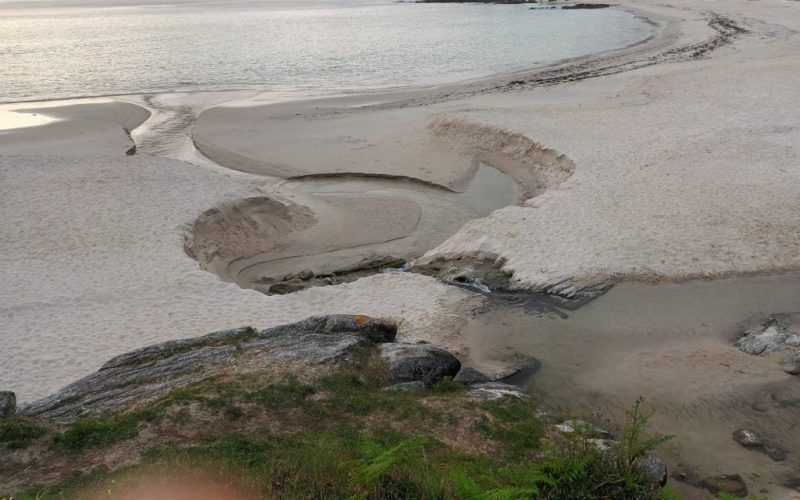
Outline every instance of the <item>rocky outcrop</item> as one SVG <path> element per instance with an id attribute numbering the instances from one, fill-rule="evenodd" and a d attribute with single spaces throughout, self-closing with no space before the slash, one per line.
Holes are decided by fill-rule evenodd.
<path id="1" fill-rule="evenodd" d="M 14 416 L 16 412 L 16 397 L 14 392 L 8 391 L 0 391 L 0 418 L 6 418 Z"/>
<path id="2" fill-rule="evenodd" d="M 236 363 L 266 369 L 272 364 L 295 360 L 305 363 L 335 365 L 355 361 L 359 353 L 366 349 L 376 349 L 376 343 L 394 340 L 398 328 L 393 321 L 369 318 L 364 316 L 331 315 L 311 318 L 300 322 L 259 331 L 248 327 L 222 331 L 195 338 L 171 341 L 149 346 L 112 358 L 96 372 L 65 387 L 55 394 L 27 405 L 20 410 L 23 415 L 68 422 L 88 414 L 95 414 L 120 410 L 137 402 L 160 395 L 213 374 L 222 368 Z M 440 357 L 453 356 L 445 351 L 427 346 L 431 350 L 441 351 Z"/>
<path id="3" fill-rule="evenodd" d="M 323 334 L 332 334 L 347 333 L 360 335 L 375 343 L 381 343 L 394 342 L 397 334 L 397 326 L 395 322 L 383 319 L 376 319 L 361 315 L 329 315 L 327 316 L 311 317 L 301 322 L 284 327 L 289 329 L 298 328 Z"/>
<path id="4" fill-rule="evenodd" d="M 386 343 L 379 346 L 381 357 L 389 364 L 389 372 L 394 381 L 398 383 L 417 381 L 421 381 L 429 385 L 434 383 L 446 376 L 452 377 L 457 374 L 460 369 L 461 365 L 454 355 L 443 349 L 427 344 L 394 344 Z"/>

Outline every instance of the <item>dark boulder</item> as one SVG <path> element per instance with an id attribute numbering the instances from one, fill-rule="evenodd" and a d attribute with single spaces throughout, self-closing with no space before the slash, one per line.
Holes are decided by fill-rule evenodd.
<path id="1" fill-rule="evenodd" d="M 453 376 L 457 374 L 461 366 L 460 362 L 449 351 L 427 344 L 386 343 L 380 345 L 380 355 L 389 365 L 389 372 L 395 382 L 399 383 L 404 382 L 421 381 L 428 385 L 434 384 L 445 376 Z"/>
<path id="2" fill-rule="evenodd" d="M 488 376 L 473 368 L 469 367 L 462 367 L 460 371 L 456 375 L 453 380 L 464 385 L 470 385 L 482 383 L 491 382 L 491 380 Z"/>

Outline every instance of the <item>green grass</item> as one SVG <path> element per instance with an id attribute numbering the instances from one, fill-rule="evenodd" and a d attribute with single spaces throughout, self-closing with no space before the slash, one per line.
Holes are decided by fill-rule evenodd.
<path id="1" fill-rule="evenodd" d="M 483 408 L 493 417 L 493 421 L 488 418 L 482 419 L 478 424 L 478 428 L 485 438 L 502 443 L 508 459 L 513 461 L 530 460 L 538 453 L 542 428 L 542 424 L 536 416 L 536 402 L 529 400 L 522 400 L 514 398 L 507 398 L 495 401 L 488 401 L 483 404 Z"/>
<path id="2" fill-rule="evenodd" d="M 144 410 L 123 413 L 119 415 L 91 417 L 82 419 L 68 426 L 65 431 L 54 438 L 54 447 L 59 451 L 70 453 L 78 453 L 90 449 L 102 448 L 120 441 L 133 438 L 138 435 L 141 428 L 145 423 L 157 421 L 163 416 L 163 412 L 154 410 Z"/>
<path id="3" fill-rule="evenodd" d="M 21 417 L 11 417 L 13 418 L 0 419 L 0 445 L 4 445 L 6 448 L 14 450 L 26 448 L 35 440 L 46 433 L 46 429 L 31 421 Z"/>
<path id="4" fill-rule="evenodd" d="M 598 450 L 587 435 L 577 432 L 558 441 L 543 441 L 543 425 L 536 417 L 536 403 L 517 399 L 475 402 L 461 398 L 462 388 L 448 379 L 423 392 L 385 391 L 385 368 L 377 365 L 361 371 L 338 371 L 309 384 L 290 377 L 268 383 L 249 376 L 226 381 L 206 380 L 175 392 L 143 409 L 114 416 L 87 418 L 66 427 L 53 441 L 58 452 L 75 453 L 99 449 L 138 435 L 145 425 L 162 422 L 166 425 L 190 425 L 195 407 L 218 417 L 202 438 L 188 445 L 165 442 L 143 453 L 141 464 L 120 472 L 96 469 L 86 474 L 72 474 L 55 486 L 25 492 L 18 498 L 81 497 L 89 489 L 106 490 L 130 474 L 151 470 L 202 470 L 243 481 L 259 498 L 394 499 L 402 498 L 475 500 L 537 498 L 556 499 L 612 498 L 619 499 L 658 498 L 656 494 L 635 461 L 665 440 L 661 435 L 651 438 L 646 434 L 647 420 L 639 401 L 629 413 L 629 422 L 612 454 Z M 486 453 L 468 452 L 445 443 L 465 428 L 475 443 L 483 442 L 493 451 Z M 258 422 L 279 421 L 289 430 L 274 432 Z M 466 427 L 455 414 L 479 424 Z M 437 398 L 440 404 L 427 403 Z"/>

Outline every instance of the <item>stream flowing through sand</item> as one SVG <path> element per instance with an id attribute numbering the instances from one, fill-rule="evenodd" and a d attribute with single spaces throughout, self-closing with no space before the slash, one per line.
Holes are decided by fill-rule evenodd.
<path id="1" fill-rule="evenodd" d="M 606 294 L 575 310 L 566 310 L 544 296 L 485 297 L 474 304 L 462 331 L 473 365 L 490 372 L 529 355 L 541 361 L 541 368 L 527 382 L 528 388 L 549 407 L 592 417 L 617 432 L 626 418 L 624 413 L 640 395 L 648 411 L 652 412 L 652 429 L 675 436 L 662 453 L 676 473 L 726 474 L 741 473 L 751 481 L 778 485 L 790 483 L 800 465 L 800 385 L 794 377 L 783 372 L 777 362 L 780 356 L 764 357 L 745 354 L 732 344 L 746 326 L 758 325 L 771 314 L 800 311 L 800 274 L 794 273 L 656 285 L 625 283 L 614 286 Z M 789 452 L 787 460 L 779 463 L 738 444 L 731 437 L 734 429 L 750 428 Z"/>

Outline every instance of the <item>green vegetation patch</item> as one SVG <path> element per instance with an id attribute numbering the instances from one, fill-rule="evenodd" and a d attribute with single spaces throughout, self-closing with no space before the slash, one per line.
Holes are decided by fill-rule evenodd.
<path id="1" fill-rule="evenodd" d="M 0 419 L 0 443 L 9 449 L 22 449 L 27 447 L 35 440 L 43 435 L 47 432 L 45 428 L 27 419 L 20 417 L 10 417 L 12 418 Z"/>
<path id="2" fill-rule="evenodd" d="M 57 450 L 69 453 L 78 453 L 88 449 L 101 448 L 120 441 L 137 437 L 143 424 L 160 420 L 163 416 L 163 412 L 155 410 L 141 410 L 110 416 L 101 416 L 84 418 L 68 426 L 62 434 L 56 436 L 54 440 L 54 446 Z"/>
<path id="3" fill-rule="evenodd" d="M 309 384 L 290 377 L 277 381 L 263 381 L 252 375 L 229 380 L 204 380 L 169 395 L 145 409 L 107 417 L 86 418 L 71 425 L 55 438 L 55 449 L 71 453 L 100 448 L 137 436 L 146 423 L 163 422 L 166 427 L 189 424 L 197 404 L 219 417 L 210 424 L 205 418 L 202 438 L 189 443 L 162 444 L 143 453 L 141 464 L 124 471 L 93 470 L 90 474 L 69 476 L 58 485 L 25 493 L 36 497 L 79 497 L 88 490 L 117 488 L 128 477 L 155 471 L 210 471 L 245 483 L 246 489 L 263 498 L 450 499 L 480 500 L 509 498 L 581 499 L 600 498 L 629 499 L 655 498 L 659 491 L 638 464 L 640 459 L 667 438 L 646 435 L 647 419 L 638 401 L 629 414 L 629 423 L 618 442 L 599 447 L 595 436 L 581 430 L 565 435 L 545 433 L 534 402 L 515 398 L 478 402 L 465 398 L 461 387 L 448 379 L 423 391 L 385 391 L 385 369 L 378 365 L 360 371 L 340 370 Z"/>

